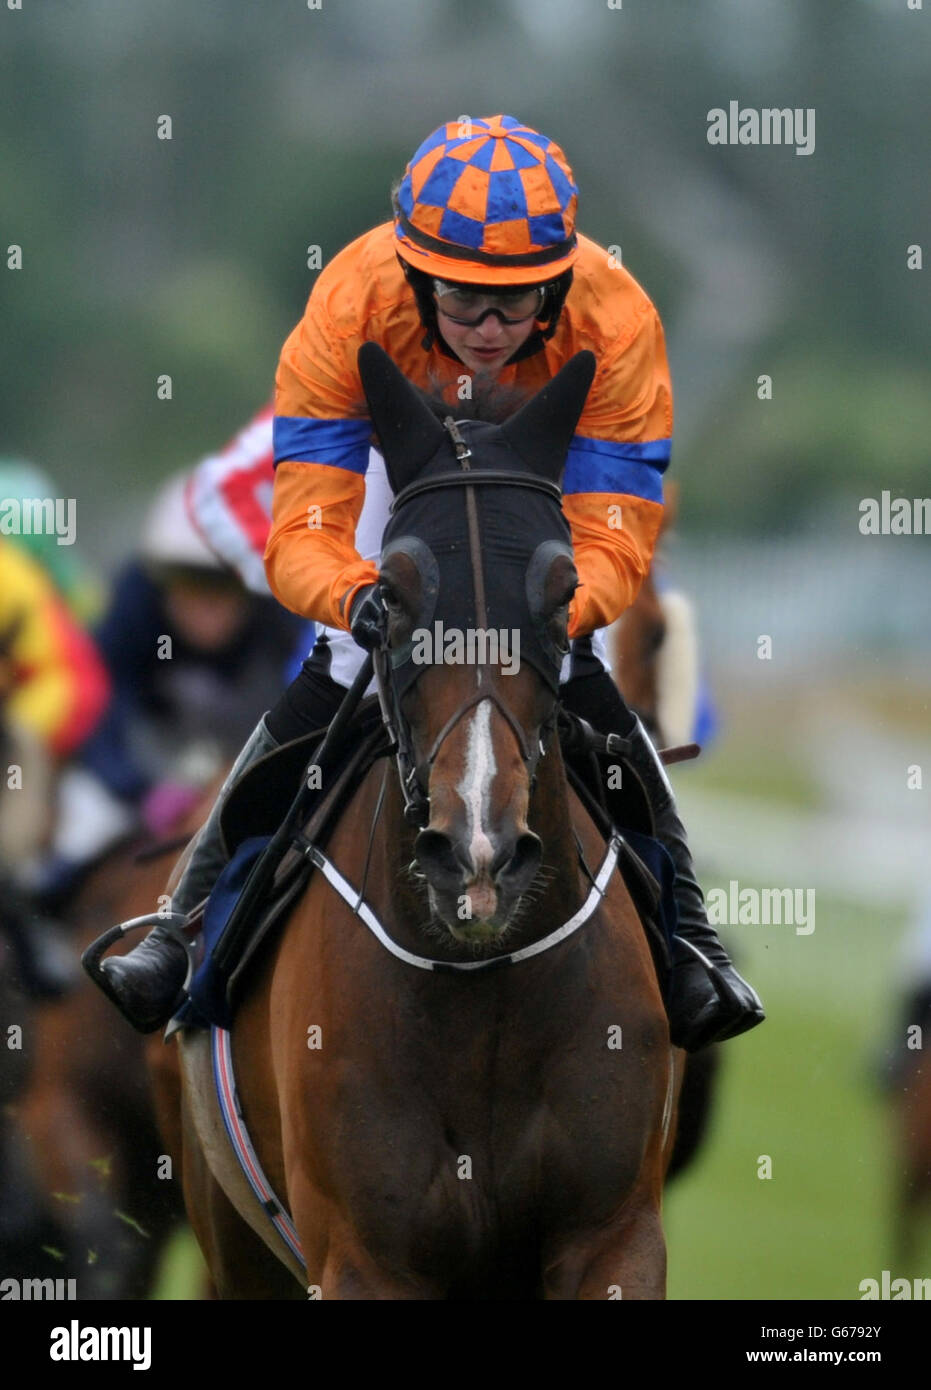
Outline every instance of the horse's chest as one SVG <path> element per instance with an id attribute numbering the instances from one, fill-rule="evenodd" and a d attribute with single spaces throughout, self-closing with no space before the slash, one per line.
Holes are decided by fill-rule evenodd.
<path id="1" fill-rule="evenodd" d="M 562 1103 L 545 1100 L 545 1076 L 538 1075 L 536 1087 L 519 1087 L 504 1081 L 481 1099 L 460 1089 L 406 1095 L 402 1112 L 371 1097 L 356 1110 L 360 1125 L 353 1144 L 354 1156 L 342 1169 L 361 1177 L 348 1197 L 354 1220 L 370 1249 L 394 1256 L 401 1247 L 410 1263 L 424 1271 L 453 1267 L 475 1271 L 479 1279 L 530 1255 L 538 1262 L 541 1245 L 560 1232 L 605 1221 L 635 1182 L 644 1155 L 622 1128 L 617 1095 L 604 1077 L 591 1076 Z"/>
<path id="2" fill-rule="evenodd" d="M 640 1183 L 647 1141 L 659 1128 L 664 1080 L 662 1019 L 646 1004 L 638 1006 L 609 983 L 626 976 L 591 948 L 561 962 L 556 990 L 543 965 L 464 994 L 461 982 L 430 978 L 422 988 L 377 998 L 379 1048 L 346 1024 L 333 1040 L 340 1064 L 320 1053 L 310 1113 L 339 1118 L 312 1134 L 319 1184 L 328 1191 L 377 1264 L 410 1269 L 441 1286 L 458 1269 L 471 1287 L 483 1287 L 502 1270 L 540 1271 L 549 1249 L 579 1229 L 600 1229 Z"/>

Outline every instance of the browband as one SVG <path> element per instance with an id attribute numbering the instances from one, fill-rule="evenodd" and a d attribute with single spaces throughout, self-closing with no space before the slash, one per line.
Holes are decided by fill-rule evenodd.
<path id="1" fill-rule="evenodd" d="M 539 490 L 558 502 L 562 500 L 562 491 L 558 484 L 538 476 L 516 470 L 469 469 L 458 472 L 449 472 L 414 481 L 401 490 L 392 501 L 390 508 L 392 514 L 401 505 L 420 493 L 440 488 L 470 486 L 474 484 L 504 484 Z"/>

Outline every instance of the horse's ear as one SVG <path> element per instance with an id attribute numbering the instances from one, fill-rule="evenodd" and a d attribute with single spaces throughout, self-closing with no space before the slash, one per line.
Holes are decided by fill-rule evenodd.
<path id="1" fill-rule="evenodd" d="M 580 351 L 569 360 L 551 381 L 500 427 L 511 446 L 535 472 L 558 482 L 564 467 L 569 447 L 595 374 L 596 358 L 590 351 Z"/>
<path id="2" fill-rule="evenodd" d="M 414 387 L 379 345 L 367 341 L 359 348 L 357 362 L 363 388 L 394 492 L 398 492 L 411 481 L 437 451 L 445 437 L 443 427 Z"/>

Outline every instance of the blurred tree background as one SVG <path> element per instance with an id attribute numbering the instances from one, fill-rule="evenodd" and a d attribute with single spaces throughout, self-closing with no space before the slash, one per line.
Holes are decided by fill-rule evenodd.
<path id="1" fill-rule="evenodd" d="M 549 132 L 566 148 L 581 188 L 580 226 L 599 242 L 622 247 L 624 262 L 653 296 L 667 326 L 677 402 L 675 473 L 684 481 L 689 528 L 762 533 L 804 527 L 827 498 L 889 486 L 915 495 L 926 478 L 931 416 L 931 336 L 926 273 L 906 269 L 906 248 L 924 237 L 929 222 L 928 135 L 931 124 L 928 23 L 903 0 L 713 0 L 625 5 L 559 0 L 350 0 L 310 9 L 300 0 L 247 0 L 51 3 L 25 2 L 0 20 L 2 245 L 23 245 L 23 269 L 3 276 L 3 448 L 36 459 L 80 496 L 83 530 L 108 545 L 114 487 L 124 498 L 224 441 L 270 391 L 277 354 L 312 285 L 305 247 L 320 245 L 324 259 L 389 213 L 388 187 L 424 135 L 442 120 L 506 110 Z M 707 144 L 707 111 L 734 98 L 743 105 L 816 108 L 816 152 Z M 174 379 L 172 402 L 157 401 L 154 381 L 163 372 Z M 773 401 L 758 402 L 756 377 L 773 376 Z M 171 115 L 172 140 L 156 139 L 157 117 Z"/>

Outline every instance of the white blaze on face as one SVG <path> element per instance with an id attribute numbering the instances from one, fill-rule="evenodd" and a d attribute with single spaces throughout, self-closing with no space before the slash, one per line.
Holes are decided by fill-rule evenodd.
<path id="1" fill-rule="evenodd" d="M 465 764 L 461 780 L 456 789 L 466 808 L 470 858 L 476 871 L 490 864 L 494 856 L 493 846 L 484 828 L 483 818 L 487 810 L 490 791 L 496 768 L 491 732 L 492 701 L 483 700 L 477 706 L 470 724 Z"/>

